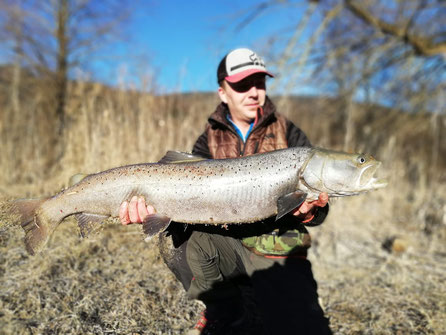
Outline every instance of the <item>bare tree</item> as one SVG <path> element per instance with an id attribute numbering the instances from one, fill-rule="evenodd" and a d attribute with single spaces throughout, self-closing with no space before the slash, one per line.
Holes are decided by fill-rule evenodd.
<path id="1" fill-rule="evenodd" d="M 444 79 L 446 54 L 446 2 L 436 0 L 366 0 L 362 1 L 354 0 L 270 0 L 262 2 L 241 18 L 239 28 L 249 24 L 259 16 L 273 10 L 283 10 L 289 13 L 296 12 L 296 18 L 301 17 L 295 25 L 288 27 L 284 26 L 279 37 L 263 39 L 274 44 L 266 46 L 270 50 L 276 50 L 269 55 L 277 60 L 277 70 L 283 69 L 285 64 L 289 70 L 284 74 L 280 73 L 282 83 L 275 83 L 275 88 L 282 93 L 290 93 L 299 85 L 315 86 L 320 91 L 326 91 L 334 95 L 348 93 L 352 98 L 371 99 L 378 102 L 412 111 L 431 110 L 433 105 L 430 101 L 439 97 L 439 86 Z M 346 66 L 356 68 L 341 77 L 338 70 Z M 302 30 L 306 30 L 306 35 L 302 34 Z M 344 81 L 340 86 L 340 80 Z"/>
<path id="2" fill-rule="evenodd" d="M 446 55 L 446 30 L 445 26 L 441 24 L 446 18 L 446 7 L 439 1 L 429 1 L 425 0 L 409 1 L 396 1 L 392 16 L 398 19 L 389 21 L 379 15 L 379 9 L 373 8 L 376 4 L 376 1 L 363 2 L 351 0 L 344 0 L 345 5 L 354 15 L 381 32 L 392 36 L 401 40 L 406 44 L 411 46 L 417 55 L 424 56 Z M 426 17 L 425 13 L 431 11 Z M 434 27 L 437 23 L 441 23 L 438 26 Z"/>
<path id="3" fill-rule="evenodd" d="M 125 28 L 131 6 L 123 7 L 119 0 L 55 0 L 47 1 L 25 0 L 0 0 L 0 42 L 3 51 L 2 56 L 7 59 L 8 64 L 3 65 L 0 73 L 9 87 L 9 91 L 5 98 L 0 115 L 0 132 L 2 139 L 0 151 L 8 153 L 1 166 L 13 180 L 22 178 L 16 167 L 23 165 L 23 157 L 42 162 L 40 169 L 42 175 L 51 175 L 65 153 L 69 121 L 76 118 L 77 108 L 68 108 L 70 86 L 73 87 L 78 73 L 88 73 L 90 64 L 104 56 L 101 48 L 120 40 L 120 34 Z M 15 154 L 19 149 L 22 155 Z"/>
<path id="4" fill-rule="evenodd" d="M 58 121 L 57 132 L 61 135 L 65 126 L 65 111 L 67 88 L 70 77 L 74 78 L 74 68 L 85 67 L 87 58 L 93 59 L 96 51 L 113 37 L 117 38 L 117 33 L 128 16 L 128 11 L 124 9 L 119 1 L 111 0 L 102 1 L 88 0 L 55 0 L 44 2 L 29 0 L 23 0 L 16 2 L 9 0 L 1 0 L 0 4 L 7 13 L 10 19 L 2 20 L 2 24 L 11 41 L 18 46 L 20 51 L 15 53 L 21 57 L 21 66 L 26 66 L 33 70 L 38 76 L 47 78 L 48 85 L 47 89 L 51 89 L 55 115 Z"/>

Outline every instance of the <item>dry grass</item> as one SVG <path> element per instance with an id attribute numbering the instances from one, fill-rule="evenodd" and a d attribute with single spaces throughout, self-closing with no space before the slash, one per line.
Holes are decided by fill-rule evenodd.
<path id="1" fill-rule="evenodd" d="M 420 222 L 401 220 L 398 214 L 404 208 L 386 208 L 386 190 L 362 197 L 339 200 L 332 208 L 329 218 L 320 229 L 312 229 L 314 242 L 311 258 L 319 285 L 324 308 L 331 319 L 331 323 L 337 334 L 446 334 L 446 325 L 444 321 L 446 314 L 446 287 L 445 283 L 446 265 L 446 228 L 444 223 L 427 234 L 422 232 Z"/>
<path id="2" fill-rule="evenodd" d="M 180 287 L 161 260 L 154 243 L 144 243 L 138 226 L 124 229 L 117 225 L 109 225 L 95 237 L 82 241 L 72 232 L 77 230 L 73 224 L 65 223 L 56 233 L 47 250 L 35 257 L 29 257 L 23 250 L 20 232 L 16 229 L 2 234 L 1 257 L 1 272 L 2 280 L 0 318 L 2 326 L 1 334 L 178 334 L 191 319 L 200 308 L 199 304 L 186 300 Z"/>
<path id="3" fill-rule="evenodd" d="M 370 106 L 372 112 L 359 108 L 353 117 L 356 127 L 352 149 L 371 152 L 383 161 L 390 184 L 387 189 L 356 197 L 333 202 L 329 218 L 322 226 L 311 229 L 314 242 L 310 255 L 322 302 L 336 334 L 446 334 L 446 205 L 445 166 L 444 119 L 438 118 L 435 127 L 429 115 L 407 115 Z M 201 303 L 187 300 L 181 287 L 160 259 L 155 240 L 144 244 L 139 226 L 123 227 L 113 221 L 92 238 L 83 240 L 78 237 L 75 221 L 67 220 L 57 230 L 45 251 L 34 257 L 27 256 L 22 244 L 23 233 L 20 228 L 10 225 L 7 217 L 0 215 L 0 334 L 181 334 L 193 324 L 202 307 Z M 124 164 L 157 160 L 167 149 L 188 150 L 202 130 L 207 116 L 215 108 L 216 98 L 202 95 L 158 97 L 129 90 L 111 90 L 95 84 L 77 84 L 70 88 L 67 129 L 61 157 L 50 165 L 47 155 L 58 151 L 51 145 L 50 126 L 36 121 L 46 109 L 35 94 L 23 101 L 21 114 L 12 116 L 7 101 L 3 100 L 0 128 L 2 136 L 0 147 L 0 194 L 3 198 L 39 196 L 55 193 L 65 186 L 70 176 L 78 172 L 93 172 Z M 315 144 L 332 148 L 344 147 L 343 124 L 345 117 L 338 111 L 335 100 L 322 99 L 278 102 L 282 111 L 303 128 Z"/>

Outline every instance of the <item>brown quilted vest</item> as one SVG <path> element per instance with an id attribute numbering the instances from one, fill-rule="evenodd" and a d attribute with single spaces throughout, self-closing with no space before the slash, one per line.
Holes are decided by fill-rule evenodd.
<path id="1" fill-rule="evenodd" d="M 286 136 L 287 132 L 287 122 L 285 118 L 276 112 L 273 104 L 267 98 L 263 111 L 259 111 L 259 118 L 244 144 L 226 118 L 227 109 L 224 105 L 220 105 L 211 117 L 206 129 L 209 149 L 212 157 L 216 159 L 233 158 L 241 156 L 246 156 L 258 153 L 268 152 L 279 149 L 283 149 L 288 147 Z"/>

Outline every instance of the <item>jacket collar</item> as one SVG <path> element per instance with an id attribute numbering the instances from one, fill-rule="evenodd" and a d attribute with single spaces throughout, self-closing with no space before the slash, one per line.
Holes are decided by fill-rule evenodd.
<path id="1" fill-rule="evenodd" d="M 226 103 L 220 103 L 217 107 L 215 111 L 210 116 L 208 120 L 211 125 L 216 126 L 224 126 L 232 129 L 234 127 L 230 123 L 227 118 L 227 114 L 229 114 L 229 110 Z M 267 120 L 276 112 L 276 108 L 270 99 L 266 97 L 264 106 L 260 112 L 259 110 L 257 122 L 254 126 L 256 128 Z"/>

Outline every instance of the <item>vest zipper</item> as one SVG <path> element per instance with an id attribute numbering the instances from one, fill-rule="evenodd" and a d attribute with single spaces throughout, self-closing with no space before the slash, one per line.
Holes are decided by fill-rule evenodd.
<path id="1" fill-rule="evenodd" d="M 238 145 L 239 156 L 241 157 L 244 155 L 247 141 L 253 132 L 261 125 L 271 118 L 274 114 L 271 114 L 265 119 L 260 123 L 256 124 L 248 135 L 245 142 L 244 143 L 243 140 L 239 135 L 233 128 L 232 125 L 226 124 L 228 123 L 223 123 L 224 126 L 228 128 L 231 132 L 237 136 L 239 140 Z M 255 145 L 255 148 L 254 153 L 256 153 L 258 149 L 259 144 L 259 140 Z M 223 124 L 221 122 L 217 121 L 221 124 Z M 243 147 L 242 148 L 242 144 L 243 142 Z"/>
<path id="2" fill-rule="evenodd" d="M 248 143 L 249 138 L 254 131 L 259 127 L 257 126 L 255 127 L 254 127 L 248 135 L 245 142 L 244 143 L 243 141 L 237 133 L 237 137 L 238 136 L 240 141 L 239 142 L 239 150 L 240 156 L 243 156 L 245 152 L 247 141 Z M 258 152 L 257 151 L 259 146 L 259 142 L 261 141 L 256 141 L 254 149 L 253 154 Z M 241 148 L 240 142 L 243 142 L 243 150 Z"/>

